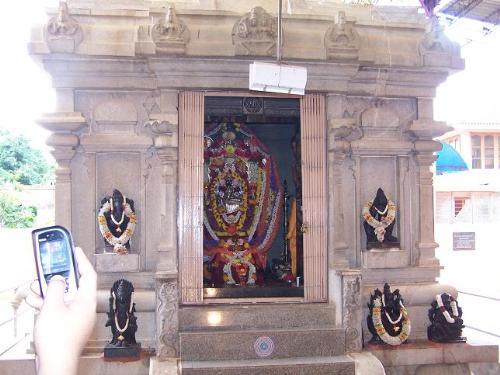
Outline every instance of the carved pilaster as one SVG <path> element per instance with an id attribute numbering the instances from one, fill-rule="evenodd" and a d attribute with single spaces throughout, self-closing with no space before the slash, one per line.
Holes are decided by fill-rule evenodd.
<path id="1" fill-rule="evenodd" d="M 329 119 L 329 126 L 331 135 L 329 142 L 329 151 L 333 153 L 333 200 L 334 204 L 333 221 L 333 255 L 331 261 L 331 268 L 336 269 L 343 269 L 348 268 L 347 250 L 348 246 L 345 239 L 345 229 L 343 206 L 343 173 L 344 163 L 346 156 L 350 151 L 350 141 L 361 138 L 362 132 L 353 119 L 339 118 L 339 119 Z"/>
<path id="2" fill-rule="evenodd" d="M 85 118 L 79 113 L 61 113 L 63 112 L 43 116 L 37 123 L 52 133 L 47 140 L 47 145 L 52 148 L 51 152 L 55 159 L 57 164 L 56 173 L 55 198 L 55 220 L 56 224 L 62 225 L 67 228 L 71 228 L 72 195 L 71 182 L 71 169 L 70 164 L 76 152 L 76 148 L 79 144 L 79 138 L 77 132 L 87 125 Z"/>
<path id="3" fill-rule="evenodd" d="M 158 277 L 157 282 L 157 324 L 156 331 L 157 335 L 156 340 L 156 351 L 157 357 L 161 360 L 171 359 L 178 357 L 179 350 L 178 317 L 178 286 L 176 274 L 157 274 Z"/>
<path id="4" fill-rule="evenodd" d="M 342 281 L 342 324 L 346 331 L 346 352 L 359 352 L 362 348 L 362 319 L 361 286 L 362 277 L 360 270 L 349 270 L 345 271 L 338 271 Z"/>
<path id="5" fill-rule="evenodd" d="M 324 41 L 327 55 L 327 59 L 354 60 L 358 59 L 360 44 L 360 39 L 358 34 L 354 27 L 355 21 L 348 21 L 344 11 L 339 11 L 338 13 L 337 22 L 330 26 L 326 32 Z"/>
<path id="6" fill-rule="evenodd" d="M 178 142 L 177 116 L 170 114 L 156 114 L 152 116 L 157 118 L 147 121 L 144 127 L 149 127 L 153 135 L 153 143 L 162 166 L 162 177 L 161 196 L 160 200 L 161 204 L 161 228 L 163 228 L 162 238 L 158 247 L 159 257 L 159 262 L 157 266 L 157 271 L 177 272 L 176 241 L 176 186 Z"/>
<path id="7" fill-rule="evenodd" d="M 45 39 L 48 47 L 51 52 L 74 53 L 77 47 L 81 42 L 83 38 L 81 27 L 77 21 L 70 16 L 68 7 L 66 1 L 61 1 L 56 15 L 49 20 L 45 28 Z"/>
<path id="8" fill-rule="evenodd" d="M 414 120 L 408 131 L 411 135 L 417 139 L 414 143 L 415 154 L 414 159 L 417 166 L 417 179 L 419 199 L 419 231 L 417 245 L 419 251 L 418 258 L 418 264 L 424 266 L 435 266 L 439 265 L 439 261 L 435 256 L 435 248 L 438 246 L 434 238 L 433 179 L 433 174 L 431 170 L 432 165 L 436 159 L 435 152 L 441 150 L 441 144 L 432 139 L 443 134 L 452 129 L 443 122 L 434 121 L 429 119 Z"/>
<path id="9" fill-rule="evenodd" d="M 235 50 L 235 55 L 271 56 L 275 53 L 276 47 L 276 42 L 278 26 L 276 17 L 270 15 L 261 7 L 256 7 L 246 14 L 234 25 L 232 33 L 233 42 Z"/>

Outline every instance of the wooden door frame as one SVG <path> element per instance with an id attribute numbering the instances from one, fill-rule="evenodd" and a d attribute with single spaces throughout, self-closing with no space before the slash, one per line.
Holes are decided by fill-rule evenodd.
<path id="1" fill-rule="evenodd" d="M 179 134 L 178 237 L 181 304 L 192 305 L 221 303 L 228 304 L 291 302 L 303 303 L 327 301 L 328 276 L 327 263 L 327 209 L 328 205 L 326 135 L 326 107 L 324 94 L 310 94 L 303 96 L 283 94 L 260 93 L 236 91 L 186 91 L 179 94 Z M 300 99 L 300 117 L 302 172 L 303 221 L 308 231 L 303 235 L 304 289 L 304 297 L 203 299 L 202 261 L 203 257 L 203 142 L 204 120 L 204 96 L 227 96 L 293 98 Z"/>

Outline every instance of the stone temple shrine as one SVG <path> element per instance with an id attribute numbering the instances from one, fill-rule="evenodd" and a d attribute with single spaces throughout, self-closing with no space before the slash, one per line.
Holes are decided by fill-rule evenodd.
<path id="1" fill-rule="evenodd" d="M 52 132 L 48 140 L 56 160 L 56 223 L 71 230 L 76 244 L 83 248 L 98 272 L 98 321 L 80 363 L 80 374 L 462 374 L 469 373 L 469 363 L 498 361 L 498 347 L 463 343 L 432 343 L 427 340 L 428 310 L 438 293 L 458 294 L 452 286 L 438 284 L 440 265 L 435 255 L 432 167 L 441 145 L 433 139 L 450 129 L 445 123 L 433 121 L 433 99 L 437 87 L 452 73 L 465 67 L 458 47 L 444 36 L 438 24 L 413 7 L 354 5 L 338 0 L 286 0 L 278 21 L 278 0 L 188 0 L 167 2 L 158 0 L 69 0 L 48 11 L 47 22 L 34 28 L 28 51 L 50 75 L 57 97 L 57 110 L 40 117 L 39 124 Z M 111 335 L 105 326 L 110 286 L 120 278 L 133 283 L 138 328 L 135 336 L 144 354 L 139 362 L 104 362 L 100 356 Z M 369 296 L 386 283 L 401 293 L 412 326 L 404 345 L 371 344 L 367 323 Z M 308 70 L 305 95 L 249 91 L 249 65 L 255 62 L 274 63 L 279 49 L 281 66 L 299 66 Z M 123 201 L 123 211 L 116 216 L 106 202 L 116 188 L 114 203 Z M 378 209 L 372 201 L 380 188 L 388 199 Z M 365 220 L 373 227 L 374 247 L 366 240 Z M 383 240 L 390 223 L 391 241 Z"/>

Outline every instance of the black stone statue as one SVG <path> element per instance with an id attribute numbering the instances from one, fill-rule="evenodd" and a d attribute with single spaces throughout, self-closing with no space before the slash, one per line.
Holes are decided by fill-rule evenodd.
<path id="1" fill-rule="evenodd" d="M 368 203 L 363 210 L 364 226 L 367 239 L 367 249 L 386 247 L 399 247 L 398 239 L 392 235 L 393 230 L 396 222 L 395 204 L 389 200 L 382 189 L 378 188 L 376 195 L 371 205 Z"/>
<path id="2" fill-rule="evenodd" d="M 444 294 L 437 295 L 435 300 L 431 303 L 431 309 L 429 309 L 428 314 L 431 324 L 427 329 L 428 339 L 435 342 L 465 342 L 466 338 L 462 336 L 462 330 L 464 326 L 462 318 L 462 310 L 458 305 L 457 301 L 453 297 L 447 293 L 442 293 Z"/>
<path id="3" fill-rule="evenodd" d="M 105 326 L 111 327 L 112 339 L 106 346 L 104 350 L 104 354 L 105 358 L 122 357 L 139 357 L 140 351 L 140 344 L 136 343 L 135 334 L 138 328 L 135 314 L 135 304 L 133 301 L 134 288 L 131 282 L 124 279 L 115 281 L 110 291 L 108 319 Z"/>
<path id="4" fill-rule="evenodd" d="M 403 299 L 398 288 L 391 293 L 390 285 L 385 283 L 383 293 L 377 288 L 371 296 L 368 304 L 369 312 L 367 319 L 367 326 L 372 336 L 370 343 L 375 344 L 383 344 L 398 345 L 406 341 L 410 332 L 410 325 Z"/>
<path id="5" fill-rule="evenodd" d="M 112 196 L 107 196 L 101 200 L 101 206 L 98 219 L 100 228 L 102 234 L 107 248 L 112 248 L 115 253 L 127 253 L 130 249 L 130 239 L 135 228 L 136 220 L 134 206 L 134 201 L 126 197 L 118 190 L 114 188 Z M 106 222 L 101 224 L 102 216 Z"/>

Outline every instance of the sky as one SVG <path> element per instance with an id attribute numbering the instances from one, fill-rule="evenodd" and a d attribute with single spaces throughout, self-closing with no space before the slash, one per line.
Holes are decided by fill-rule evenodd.
<path id="1" fill-rule="evenodd" d="M 27 45 L 32 25 L 45 23 L 45 6 L 57 6 L 57 0 L 28 0 L 26 1 L 9 1 L 2 5 L 3 11 L 0 15 L 0 24 L 4 30 L 0 34 L 0 41 L 4 55 L 0 62 L 0 83 L 2 87 L 0 94 L 2 119 L 0 127 L 18 134 L 24 134 L 31 138 L 34 146 L 46 150 L 45 141 L 49 133 L 34 123 L 41 114 L 55 111 L 55 96 L 49 78 L 27 53 Z M 438 88 L 435 103 L 435 119 L 451 123 L 461 121 L 500 121 L 499 91 L 500 83 L 500 29 L 493 33 L 468 44 L 462 48 L 462 55 L 466 63 L 466 69 L 449 77 L 447 81 Z M 447 35 L 452 39 L 462 40 L 464 32 L 472 36 L 477 29 L 474 23 L 455 23 L 446 29 Z"/>

